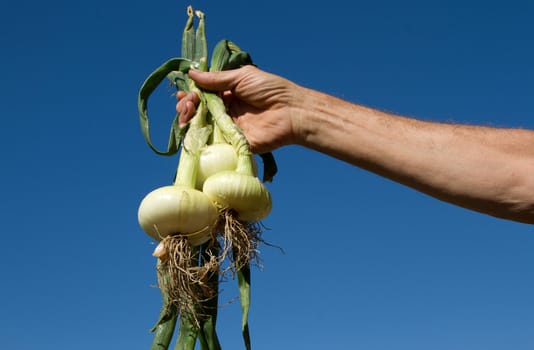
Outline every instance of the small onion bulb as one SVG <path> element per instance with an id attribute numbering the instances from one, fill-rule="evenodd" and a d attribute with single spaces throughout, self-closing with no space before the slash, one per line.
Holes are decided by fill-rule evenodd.
<path id="1" fill-rule="evenodd" d="M 217 220 L 218 216 L 218 212 L 216 207 L 206 195 L 199 191 L 188 187 L 175 185 L 173 186 L 166 186 L 156 189 L 145 196 L 140 205 L 138 211 L 138 220 L 140 225 L 146 233 L 158 241 L 171 234 L 181 234 L 188 237 L 191 243 L 195 245 L 201 244 L 207 242 L 211 237 L 211 231 Z"/>
<path id="2" fill-rule="evenodd" d="M 204 181 L 203 191 L 212 201 L 222 206 L 235 210 L 240 220 L 252 222 L 261 220 L 270 213 L 272 206 L 272 200 L 269 192 L 262 182 L 256 177 L 242 174 L 232 171 L 224 171 L 213 175 Z"/>
<path id="3" fill-rule="evenodd" d="M 235 170 L 237 166 L 237 154 L 233 147 L 229 144 L 222 143 L 218 143 L 207 146 L 203 148 L 200 154 L 198 166 L 198 170 L 196 182 L 196 188 L 201 189 L 205 180 L 209 177 L 219 172 L 229 170 Z"/>

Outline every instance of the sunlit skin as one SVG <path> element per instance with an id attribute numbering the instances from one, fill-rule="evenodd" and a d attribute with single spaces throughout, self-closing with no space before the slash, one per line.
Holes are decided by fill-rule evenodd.
<path id="1" fill-rule="evenodd" d="M 497 128 L 429 122 L 387 113 L 343 100 L 296 84 L 279 76 L 268 73 L 252 66 L 247 66 L 236 70 L 220 72 L 210 72 L 190 71 L 190 76 L 201 88 L 220 92 L 235 123 L 241 127 L 254 152 L 259 153 L 270 151 L 289 144 L 297 144 L 329 155 L 403 184 L 439 199 L 469 209 L 497 217 L 525 223 L 534 223 L 534 132 L 530 130 Z M 180 92 L 177 96 L 179 100 L 176 107 L 183 125 L 192 117 L 199 99 L 196 95 Z"/>

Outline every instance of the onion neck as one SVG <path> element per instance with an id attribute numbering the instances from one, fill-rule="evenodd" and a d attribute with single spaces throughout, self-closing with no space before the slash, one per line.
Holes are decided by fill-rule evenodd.
<path id="1" fill-rule="evenodd" d="M 251 176 L 255 176 L 254 168 L 253 161 L 254 163 L 253 155 L 250 151 L 248 155 L 238 155 L 237 163 L 236 172 L 241 174 Z"/>
<path id="2" fill-rule="evenodd" d="M 195 186 L 198 170 L 198 155 L 195 155 L 184 147 L 183 146 L 180 155 L 179 163 L 174 183 L 174 185 L 187 187 L 194 188 Z"/>
<path id="3" fill-rule="evenodd" d="M 227 143 L 222 132 L 217 123 L 213 123 L 213 132 L 212 137 L 213 135 L 212 143 L 215 144 L 223 143 Z"/>
<path id="4" fill-rule="evenodd" d="M 209 92 L 204 92 L 203 95 L 204 95 L 208 110 L 210 111 L 214 119 L 216 125 L 225 140 L 233 146 L 237 154 L 238 160 L 236 172 L 241 174 L 254 176 L 253 155 L 251 151 L 248 142 L 241 129 L 237 126 L 226 112 L 225 106 L 221 98 L 216 94 Z"/>
<path id="5" fill-rule="evenodd" d="M 201 102 L 198 107 L 195 115 L 190 122 L 187 132 L 183 139 L 179 162 L 174 183 L 174 185 L 184 186 L 191 188 L 195 188 L 198 171 L 198 166 L 200 150 L 206 143 L 210 133 L 209 127 L 206 124 L 207 109 L 204 103 Z"/>

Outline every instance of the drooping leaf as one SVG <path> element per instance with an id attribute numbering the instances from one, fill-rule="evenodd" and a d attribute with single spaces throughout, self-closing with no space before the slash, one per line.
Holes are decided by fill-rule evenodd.
<path id="1" fill-rule="evenodd" d="M 171 126 L 167 149 L 166 151 L 161 151 L 153 145 L 150 134 L 150 127 L 148 111 L 148 102 L 150 96 L 169 73 L 176 71 L 183 72 L 187 72 L 193 64 L 192 61 L 182 58 L 172 58 L 164 63 L 151 73 L 144 82 L 141 87 L 138 94 L 138 109 L 142 133 L 149 147 L 156 153 L 162 155 L 173 155 L 178 151 L 180 138 L 183 134 L 183 131 L 179 129 L 178 116 L 175 116 Z"/>
<path id="2" fill-rule="evenodd" d="M 250 304 L 250 296 L 251 280 L 250 265 L 248 264 L 243 266 L 237 271 L 238 287 L 239 291 L 240 301 L 242 312 L 242 334 L 245 346 L 247 350 L 251 350 L 251 344 L 250 337 L 248 320 Z"/>
<path id="3" fill-rule="evenodd" d="M 272 182 L 274 177 L 276 174 L 278 170 L 276 162 L 274 157 L 272 153 L 268 151 L 268 153 L 259 154 L 262 159 L 264 167 L 263 176 L 262 182 Z"/>

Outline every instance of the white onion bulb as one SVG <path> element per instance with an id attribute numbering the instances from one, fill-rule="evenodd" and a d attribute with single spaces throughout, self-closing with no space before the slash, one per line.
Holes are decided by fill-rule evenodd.
<path id="1" fill-rule="evenodd" d="M 200 154 L 198 166 L 198 170 L 196 182 L 196 188 L 201 189 L 205 180 L 209 177 L 219 172 L 229 170 L 235 170 L 237 166 L 237 155 L 233 147 L 230 144 L 218 143 L 207 146 L 203 148 Z"/>
<path id="2" fill-rule="evenodd" d="M 236 211 L 240 220 L 252 222 L 260 220 L 267 216 L 270 212 L 272 207 L 272 201 L 269 191 L 257 177 L 246 175 L 231 171 L 224 171 L 215 174 L 210 177 L 204 182 L 203 191 L 211 200 L 223 207 L 231 208 Z"/>
<path id="3" fill-rule="evenodd" d="M 193 241 L 192 244 L 201 244 L 207 241 L 211 238 L 211 229 L 215 225 L 218 215 L 217 209 L 210 199 L 204 194 L 197 190 L 182 186 L 164 186 L 149 193 L 142 201 L 138 210 L 138 221 L 144 231 L 158 241 L 170 234 L 182 234 L 186 236 L 190 235 Z"/>

